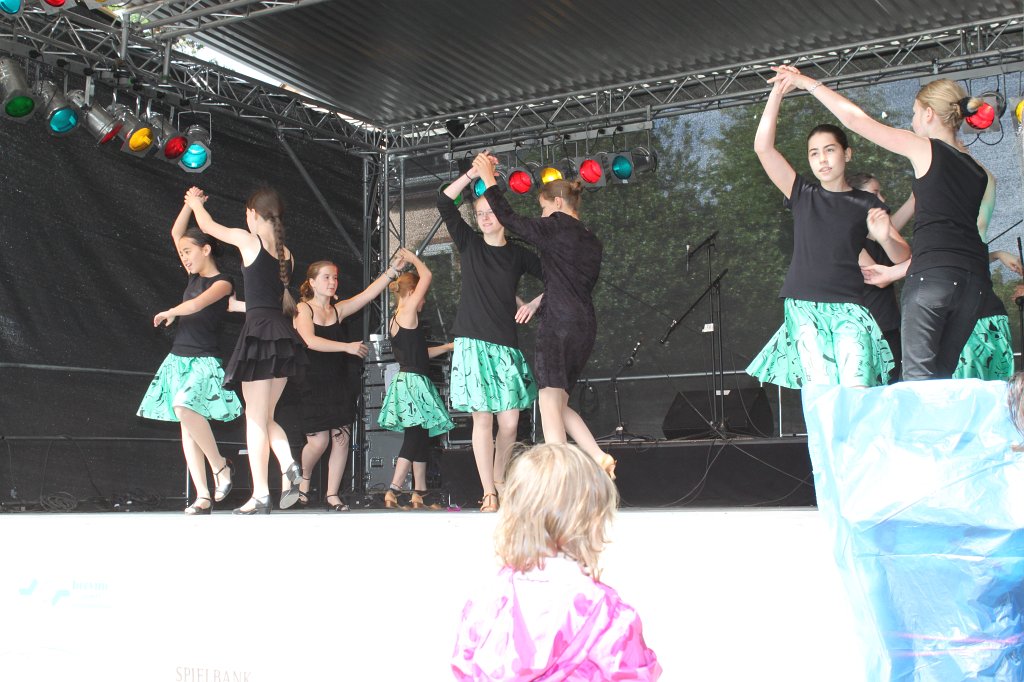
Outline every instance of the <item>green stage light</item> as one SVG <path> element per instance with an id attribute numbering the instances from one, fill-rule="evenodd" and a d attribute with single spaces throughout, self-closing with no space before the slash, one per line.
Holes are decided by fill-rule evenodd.
<path id="1" fill-rule="evenodd" d="M 68 134 L 79 126 L 79 114 L 72 106 L 64 95 L 52 81 L 45 80 L 38 83 L 37 87 L 41 101 L 41 108 L 48 124 L 48 129 L 52 135 L 58 136 Z"/>
<path id="2" fill-rule="evenodd" d="M 29 87 L 25 75 L 24 71 L 18 62 L 10 58 L 1 58 L 0 63 L 0 98 L 2 98 L 2 114 L 4 118 L 21 122 L 29 120 L 33 115 L 37 106 L 35 95 Z"/>

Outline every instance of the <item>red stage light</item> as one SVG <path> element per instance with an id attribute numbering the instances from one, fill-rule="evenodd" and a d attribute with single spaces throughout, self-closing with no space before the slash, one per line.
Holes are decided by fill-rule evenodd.
<path id="1" fill-rule="evenodd" d="M 515 169 L 509 174 L 508 185 L 512 192 L 521 195 L 529 193 L 533 186 L 534 182 L 532 176 L 525 170 L 519 169 Z"/>
<path id="2" fill-rule="evenodd" d="M 163 148 L 163 153 L 166 159 L 171 160 L 176 160 L 183 155 L 188 147 L 188 141 L 186 137 L 182 136 L 176 136 L 167 141 Z"/>
<path id="3" fill-rule="evenodd" d="M 112 129 L 99 140 L 99 144 L 105 144 L 117 137 L 123 126 L 119 123 L 120 124 L 115 125 Z"/>
<path id="4" fill-rule="evenodd" d="M 581 178 L 588 184 L 597 184 L 602 177 L 603 173 L 600 163 L 594 159 L 588 158 L 581 163 L 579 173 Z"/>
<path id="5" fill-rule="evenodd" d="M 979 130 L 984 130 L 989 128 L 995 119 L 995 110 L 991 104 L 983 102 L 976 112 L 965 119 L 968 124 L 973 128 Z"/>

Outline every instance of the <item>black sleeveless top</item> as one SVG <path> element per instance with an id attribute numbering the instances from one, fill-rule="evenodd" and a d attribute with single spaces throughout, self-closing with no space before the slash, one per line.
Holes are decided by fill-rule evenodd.
<path id="1" fill-rule="evenodd" d="M 268 253 L 260 238 L 260 251 L 256 259 L 248 266 L 242 266 L 246 311 L 258 308 L 281 308 L 284 286 L 280 279 L 279 261 Z"/>
<path id="2" fill-rule="evenodd" d="M 218 340 L 219 329 L 227 313 L 228 303 L 228 295 L 193 314 L 180 316 L 176 319 L 178 324 L 171 353 L 183 357 L 215 357 L 219 355 Z M 226 275 L 220 273 L 208 278 L 202 277 L 197 274 L 191 274 L 182 298 L 183 302 L 195 299 L 219 281 L 226 281 L 233 286 L 231 279 Z"/>
<path id="3" fill-rule="evenodd" d="M 913 181 L 913 191 L 917 202 L 912 247 L 912 260 L 909 274 L 914 274 L 932 267 L 946 266 L 955 267 L 989 278 L 989 258 L 987 248 L 980 236 L 977 225 L 977 219 L 988 181 L 987 173 L 972 157 L 941 141 L 932 139 L 932 161 L 927 174 Z"/>
<path id="4" fill-rule="evenodd" d="M 396 359 L 400 365 L 400 371 L 429 375 L 429 358 L 425 333 L 422 324 L 413 329 L 402 328 L 393 317 L 394 324 L 398 327 L 398 332 L 392 335 L 392 348 Z"/>

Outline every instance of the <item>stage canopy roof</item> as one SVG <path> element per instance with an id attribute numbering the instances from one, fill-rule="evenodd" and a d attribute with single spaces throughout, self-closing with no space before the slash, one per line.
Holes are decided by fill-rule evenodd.
<path id="1" fill-rule="evenodd" d="M 1020 0 L 870 0 L 843 2 L 814 0 L 699 2 L 689 0 L 498 2 L 459 0 L 358 1 L 354 0 L 155 0 L 131 3 L 114 13 L 79 8 L 52 15 L 32 3 L 7 31 L 0 21 L 0 49 L 43 60 L 84 60 L 97 77 L 121 88 L 130 81 L 145 96 L 174 89 L 182 106 L 230 109 L 237 115 L 261 117 L 280 129 L 297 130 L 367 153 L 400 149 L 412 153 L 451 145 L 453 137 L 469 146 L 544 131 L 557 131 L 604 122 L 619 125 L 763 98 L 770 64 L 789 60 L 822 81 L 852 85 L 981 69 L 1015 71 L 1021 69 L 1024 21 Z M 182 48 L 181 38 L 192 38 L 278 80 L 272 87 L 199 60 Z M 91 6 L 116 0 L 80 0 Z M 450 120 L 458 134 L 445 133 Z"/>

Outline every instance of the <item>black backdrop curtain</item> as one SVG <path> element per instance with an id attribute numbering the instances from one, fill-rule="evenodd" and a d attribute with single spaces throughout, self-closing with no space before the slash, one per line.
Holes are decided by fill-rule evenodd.
<path id="1" fill-rule="evenodd" d="M 140 159 L 118 151 L 114 142 L 100 148 L 84 129 L 59 139 L 49 136 L 41 119 L 22 124 L 0 120 L 0 438 L 5 442 L 0 454 L 0 503 L 30 501 L 53 489 L 88 498 L 134 488 L 165 495 L 183 491 L 184 469 L 179 443 L 121 439 L 178 438 L 177 426 L 139 419 L 134 413 L 154 371 L 170 349 L 173 330 L 152 328 L 152 315 L 179 302 L 186 277 L 168 233 L 189 185 L 200 185 L 210 196 L 207 206 L 216 220 L 230 226 L 245 227 L 244 201 L 259 185 L 273 185 L 284 196 L 287 243 L 296 256 L 295 289 L 312 261 L 330 258 L 341 266 L 340 296 L 349 296 L 361 287 L 361 268 L 271 130 L 220 115 L 212 120 L 213 165 L 202 174 L 190 174 L 152 157 Z M 338 150 L 300 140 L 288 140 L 355 243 L 362 244 L 362 160 Z M 303 440 L 293 396 L 286 396 L 280 418 L 294 444 Z M 233 277 L 243 299 L 238 251 L 228 246 L 220 260 L 220 269 Z M 243 419 L 215 429 L 220 442 L 244 442 Z M 225 356 L 234 345 L 241 315 L 226 327 L 220 345 Z M 352 319 L 353 339 L 361 335 L 361 320 Z M 67 435 L 68 441 L 30 440 Z"/>

